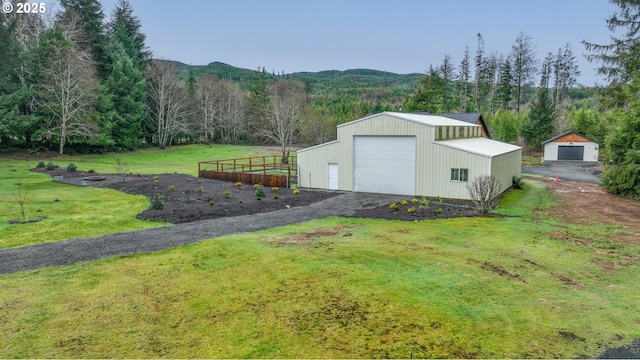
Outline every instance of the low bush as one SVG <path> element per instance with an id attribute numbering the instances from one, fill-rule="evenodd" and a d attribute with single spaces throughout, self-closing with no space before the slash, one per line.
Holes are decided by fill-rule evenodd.
<path id="1" fill-rule="evenodd" d="M 160 210 L 164 208 L 164 203 L 163 203 L 160 195 L 158 194 L 155 195 L 155 196 L 151 198 L 151 206 L 153 210 Z"/>
<path id="2" fill-rule="evenodd" d="M 53 170 L 57 167 L 53 162 L 49 161 L 45 166 L 45 169 L 49 171 Z"/>
<path id="3" fill-rule="evenodd" d="M 70 172 L 74 172 L 78 169 L 77 168 L 74 163 L 69 163 L 67 166 L 67 171 Z"/>
<path id="4" fill-rule="evenodd" d="M 36 166 L 36 168 L 44 168 L 45 166 L 45 162 L 41 160 L 41 161 L 38 162 Z"/>
<path id="5" fill-rule="evenodd" d="M 274 193 L 273 198 L 277 200 L 278 198 L 279 200 L 279 197 L 276 193 L 275 195 Z"/>
<path id="6" fill-rule="evenodd" d="M 171 185 L 170 187 L 169 185 L 169 189 L 172 191 L 175 191 L 176 187 L 175 185 Z"/>
<path id="7" fill-rule="evenodd" d="M 242 185 L 242 183 L 241 182 L 237 182 L 234 184 L 238 187 L 241 187 Z"/>
<path id="8" fill-rule="evenodd" d="M 255 196 L 257 200 L 260 200 L 265 197 L 265 191 L 263 186 L 259 185 L 258 187 L 255 187 Z"/>
<path id="9" fill-rule="evenodd" d="M 222 194 L 226 197 L 225 198 L 229 199 L 227 198 L 231 198 L 231 195 L 229 191 L 226 191 Z"/>
<path id="10" fill-rule="evenodd" d="M 408 205 L 408 201 L 406 200 L 401 200 L 400 204 L 403 205 Z"/>
<path id="11" fill-rule="evenodd" d="M 89 168 L 88 173 L 95 173 L 95 170 L 94 169 L 90 169 Z"/>
<path id="12" fill-rule="evenodd" d="M 394 211 L 398 211 L 399 210 L 399 206 L 395 203 L 391 203 L 393 204 L 390 204 L 389 208 Z"/>
<path id="13" fill-rule="evenodd" d="M 292 192 L 293 195 L 297 195 L 301 193 L 300 192 L 298 189 L 294 189 Z"/>
<path id="14" fill-rule="evenodd" d="M 274 192 L 278 192 L 279 191 L 279 187 L 273 187 L 270 189 Z"/>
<path id="15" fill-rule="evenodd" d="M 415 207 L 411 207 L 407 209 L 407 213 L 409 213 L 410 214 L 415 212 L 416 211 Z"/>
<path id="16" fill-rule="evenodd" d="M 512 188 L 517 189 L 523 189 L 524 185 L 523 179 L 520 177 L 513 176 L 512 179 Z"/>
<path id="17" fill-rule="evenodd" d="M 212 206 L 216 203 L 215 202 L 214 200 L 209 200 L 209 205 Z"/>

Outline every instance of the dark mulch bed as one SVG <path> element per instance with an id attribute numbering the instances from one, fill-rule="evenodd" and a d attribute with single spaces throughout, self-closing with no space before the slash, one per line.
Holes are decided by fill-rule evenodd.
<path id="1" fill-rule="evenodd" d="M 448 204 L 435 201 L 428 203 L 428 208 L 422 208 L 417 204 L 411 202 L 411 198 L 407 199 L 408 204 L 403 206 L 400 202 L 401 198 L 395 203 L 399 208 L 396 210 L 392 209 L 387 205 L 369 209 L 362 209 L 357 211 L 352 217 L 410 221 L 416 221 L 430 219 L 440 219 L 464 217 L 493 217 L 498 215 L 492 214 L 478 214 L 470 204 L 466 203 Z M 413 207 L 413 212 L 407 211 Z"/>
<path id="2" fill-rule="evenodd" d="M 176 224 L 230 216 L 249 215 L 283 209 L 289 207 L 304 206 L 338 195 L 336 192 L 301 190 L 299 194 L 294 195 L 292 189 L 281 188 L 276 192 L 269 188 L 265 188 L 265 197 L 258 201 L 255 196 L 255 190 L 251 184 L 243 184 L 237 187 L 235 183 L 199 178 L 183 174 L 133 175 L 129 176 L 89 173 L 80 171 L 69 172 L 65 169 L 59 168 L 49 171 L 39 168 L 32 171 L 48 174 L 54 178 L 62 176 L 61 182 L 78 185 L 112 188 L 126 193 L 146 196 L 151 199 L 158 196 L 163 204 L 163 208 L 155 210 L 150 207 L 139 214 L 136 218 L 157 221 L 164 221 Z M 86 181 L 88 177 L 105 177 L 100 181 Z M 224 192 L 229 192 L 227 197 Z"/>
<path id="3" fill-rule="evenodd" d="M 176 224 L 216 218 L 255 214 L 283 209 L 288 207 L 303 206 L 335 196 L 339 194 L 334 192 L 301 189 L 300 194 L 294 195 L 291 189 L 282 188 L 275 192 L 270 188 L 265 188 L 265 197 L 261 200 L 256 200 L 253 184 L 244 184 L 238 188 L 234 183 L 198 178 L 183 174 L 129 175 L 98 174 L 79 171 L 69 172 L 63 168 L 48 170 L 38 168 L 31 171 L 48 174 L 62 182 L 78 185 L 112 188 L 126 193 L 146 196 L 151 199 L 158 196 L 164 208 L 155 210 L 150 207 L 137 215 L 139 219 L 170 222 Z M 477 214 L 469 203 L 440 203 L 434 199 L 428 204 L 428 208 L 421 208 L 418 203 L 411 202 L 412 198 L 399 196 L 397 200 L 398 209 L 394 211 L 387 205 L 375 208 L 358 210 L 352 217 L 410 221 L 463 217 L 496 216 L 491 214 Z M 90 178 L 105 178 L 99 181 L 89 181 Z M 400 200 L 406 200 L 408 205 L 402 205 Z M 408 212 L 408 208 L 414 208 L 415 212 Z M 229 195 L 225 196 L 226 191 Z M 273 198 L 277 195 L 278 199 Z"/>

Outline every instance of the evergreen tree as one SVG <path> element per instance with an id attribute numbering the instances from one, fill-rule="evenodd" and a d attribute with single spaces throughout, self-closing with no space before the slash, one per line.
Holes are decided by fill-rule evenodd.
<path id="1" fill-rule="evenodd" d="M 263 67 L 262 71 L 258 70 L 254 72 L 251 84 L 247 108 L 247 116 L 250 128 L 249 133 L 252 134 L 256 134 L 265 126 L 267 113 L 266 113 L 269 103 L 269 96 L 267 86 L 266 75 Z M 261 139 L 258 135 L 254 135 L 253 139 L 250 140 L 257 141 Z"/>
<path id="2" fill-rule="evenodd" d="M 524 32 L 520 32 L 517 37 L 512 47 L 511 57 L 513 60 L 513 72 L 515 88 L 516 113 L 520 114 L 520 108 L 523 102 L 523 97 L 525 89 L 531 85 L 532 79 L 536 72 L 537 60 L 535 56 L 535 47 L 532 41 L 532 38 Z"/>
<path id="3" fill-rule="evenodd" d="M 40 124 L 41 119 L 37 114 L 37 107 L 34 101 L 35 76 L 38 72 L 36 53 L 40 35 L 44 30 L 44 24 L 39 14 L 19 14 L 13 13 L 7 14 L 0 12 L 0 147 L 16 146 L 25 146 L 30 147 Z"/>
<path id="4" fill-rule="evenodd" d="M 420 85 L 416 92 L 407 100 L 403 106 L 403 111 L 408 112 L 422 112 L 439 113 L 444 112 L 444 105 L 446 88 L 446 84 L 444 80 L 440 75 L 436 69 L 431 66 L 426 76 L 420 79 Z"/>
<path id="5" fill-rule="evenodd" d="M 471 96 L 470 89 L 470 54 L 469 49 L 470 48 L 466 47 L 464 55 L 461 61 L 458 74 L 459 98 L 459 108 L 461 112 L 470 112 L 472 109 L 470 105 L 470 100 Z"/>
<path id="6" fill-rule="evenodd" d="M 548 89 L 544 88 L 539 88 L 537 96 L 532 105 L 527 119 L 523 125 L 521 132 L 524 139 L 525 143 L 535 151 L 540 151 L 542 148 L 542 142 L 552 137 L 553 123 L 555 115 L 553 104 L 550 98 Z"/>
<path id="7" fill-rule="evenodd" d="M 499 109 L 511 110 L 511 103 L 513 99 L 513 84 L 512 65 L 509 57 L 501 63 L 499 69 L 497 89 L 495 98 Z"/>
<path id="8" fill-rule="evenodd" d="M 119 0 L 119 1 L 112 13 L 110 22 L 108 27 L 113 39 L 119 42 L 123 47 L 125 52 L 132 61 L 135 68 L 142 72 L 146 71 L 151 63 L 152 53 L 145 44 L 146 36 L 141 30 L 141 24 L 138 18 L 133 14 L 133 10 L 128 0 Z"/>
<path id="9" fill-rule="evenodd" d="M 615 99 L 614 104 L 620 105 L 621 109 L 617 127 L 605 139 L 607 161 L 610 166 L 606 169 L 603 184 L 609 192 L 629 196 L 640 199 L 640 101 L 637 96 L 640 91 L 640 3 L 636 0 L 610 0 L 619 7 L 619 11 L 607 19 L 608 28 L 615 34 L 622 34 L 623 38 L 616 35 L 612 36 L 612 44 L 602 45 L 584 42 L 587 50 L 596 52 L 587 58 L 601 62 L 599 73 L 605 75 L 610 82 L 608 89 L 609 97 Z"/>
<path id="10" fill-rule="evenodd" d="M 149 115 L 146 103 L 147 96 L 145 91 L 146 85 L 144 75 L 134 64 L 133 60 L 126 54 L 124 49 L 119 42 L 113 42 L 110 51 L 115 60 L 111 65 L 111 72 L 103 83 L 104 92 L 107 102 L 101 113 L 109 114 L 110 124 L 110 133 L 113 145 L 117 151 L 135 150 L 142 145 L 142 125 Z"/>
<path id="11" fill-rule="evenodd" d="M 554 76 L 554 103 L 557 111 L 559 109 L 567 95 L 568 89 L 577 83 L 577 79 L 580 73 L 575 57 L 572 52 L 571 46 L 567 43 L 564 47 L 559 49 L 553 66 Z"/>
<path id="12" fill-rule="evenodd" d="M 106 47 L 106 42 L 104 24 L 104 14 L 99 0 L 61 0 L 60 2 L 64 10 L 60 15 L 60 19 L 65 23 L 69 24 L 73 24 L 74 32 L 69 34 L 72 40 L 80 51 L 91 54 L 95 62 L 98 75 L 100 79 L 105 79 L 108 75 L 110 71 L 110 60 Z"/>
<path id="13" fill-rule="evenodd" d="M 444 84 L 443 91 L 442 108 L 442 112 L 448 113 L 452 111 L 455 107 L 455 98 L 454 81 L 456 77 L 455 69 L 451 57 L 446 53 L 441 64 L 438 70 Z"/>

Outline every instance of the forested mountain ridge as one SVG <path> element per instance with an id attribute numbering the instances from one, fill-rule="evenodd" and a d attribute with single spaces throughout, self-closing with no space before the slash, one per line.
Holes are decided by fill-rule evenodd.
<path id="1" fill-rule="evenodd" d="M 220 62 L 212 62 L 206 65 L 189 65 L 178 61 L 158 60 L 159 61 L 168 61 L 178 72 L 181 78 L 186 79 L 191 71 L 196 78 L 204 74 L 214 75 L 223 80 L 227 80 L 239 83 L 243 89 L 249 89 L 255 71 L 263 72 L 268 82 L 274 82 L 280 79 L 294 79 L 311 84 L 311 93 L 317 93 L 329 87 L 337 88 L 388 87 L 397 87 L 409 89 L 415 91 L 419 85 L 420 79 L 425 75 L 420 73 L 402 74 L 370 69 L 326 70 L 313 72 L 275 73 L 274 71 L 268 72 L 263 68 L 252 70 L 237 67 Z"/>

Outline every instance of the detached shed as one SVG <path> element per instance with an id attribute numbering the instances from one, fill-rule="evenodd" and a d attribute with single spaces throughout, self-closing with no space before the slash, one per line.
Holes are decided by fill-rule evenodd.
<path id="1" fill-rule="evenodd" d="M 598 143 L 584 136 L 573 131 L 569 131 L 543 142 L 544 150 L 543 161 L 561 161 L 565 160 L 574 161 L 587 161 L 594 162 L 598 161 L 599 145 Z"/>
<path id="2" fill-rule="evenodd" d="M 298 151 L 298 183 L 300 187 L 418 196 L 427 196 L 470 200 L 466 185 L 479 175 L 493 175 L 501 183 L 501 192 L 510 188 L 513 176 L 520 176 L 521 160 L 521 147 L 481 137 L 481 126 L 441 116 L 425 114 L 384 112 L 337 126 L 337 140 Z"/>

